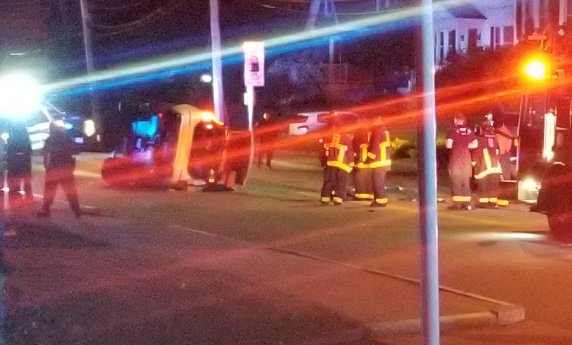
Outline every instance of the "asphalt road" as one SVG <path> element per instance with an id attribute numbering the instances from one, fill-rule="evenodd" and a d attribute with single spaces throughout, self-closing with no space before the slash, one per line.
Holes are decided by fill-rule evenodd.
<path id="1" fill-rule="evenodd" d="M 74 284 L 54 283 L 53 277 L 26 277 L 26 267 L 12 267 L 22 278 L 11 284 L 9 275 L 7 285 L 8 309 L 15 315 L 35 315 L 41 320 L 37 306 L 53 298 L 60 301 L 60 307 L 71 311 L 77 292 L 125 284 L 125 295 L 136 296 L 131 304 L 124 304 L 120 294 L 100 305 L 94 304 L 93 309 L 125 310 L 125 319 L 107 321 L 127 323 L 138 310 L 137 303 L 157 304 L 157 312 L 163 308 L 182 308 L 202 291 L 190 281 L 176 278 L 184 275 L 217 282 L 212 284 L 217 294 L 208 293 L 211 298 L 219 299 L 234 291 L 242 291 L 234 309 L 243 316 L 256 312 L 283 318 L 296 335 L 280 341 L 285 344 L 301 344 L 310 337 L 325 336 L 332 330 L 318 325 L 333 325 L 343 328 L 351 324 L 352 320 L 340 320 L 326 311 L 318 312 L 324 320 L 290 320 L 289 315 L 314 306 L 287 304 L 278 316 L 267 310 L 247 283 L 239 284 L 216 273 L 190 265 L 180 265 L 194 248 L 192 255 L 214 265 L 231 263 L 245 255 L 235 244 L 257 247 L 262 246 L 321 258 L 350 265 L 419 279 L 419 241 L 415 181 L 410 164 L 401 162 L 389 179 L 390 203 L 387 208 L 373 210 L 363 203 L 350 201 L 339 207 L 319 206 L 320 169 L 314 157 L 289 153 L 278 154 L 274 171 L 254 169 L 248 185 L 234 192 L 206 193 L 195 187 L 184 193 L 158 189 L 109 188 L 97 177 L 102 155 L 83 154 L 78 165 L 81 204 L 98 215 L 75 220 L 63 199 L 56 203 L 50 225 L 63 221 L 73 226 L 65 232 L 55 229 L 52 236 L 33 229 L 26 220 L 32 214 L 12 214 L 10 225 L 18 232 L 14 239 L 8 238 L 8 260 L 27 263 L 32 248 L 43 247 L 42 238 L 55 245 L 33 260 L 57 260 L 76 274 L 64 279 Z M 527 206 L 515 204 L 501 210 L 449 211 L 447 202 L 439 204 L 440 250 L 440 277 L 442 285 L 525 306 L 527 322 L 518 332 L 491 330 L 450 334 L 449 344 L 475 344 L 486 343 L 571 344 L 572 304 L 567 287 L 572 285 L 571 265 L 572 248 L 551 241 L 547 232 L 547 223 L 543 216 L 528 212 Z M 138 294 L 138 284 L 127 284 L 129 269 L 141 265 L 149 276 L 165 275 L 163 285 L 153 286 L 158 291 L 178 286 L 186 292 L 169 302 L 148 300 L 154 291 Z M 59 343 L 58 335 L 45 331 L 50 323 L 65 323 L 71 320 L 42 320 L 45 329 L 37 325 L 12 326 L 10 338 L 16 343 Z M 180 339 L 126 339 L 125 334 L 105 333 L 112 325 L 103 325 L 97 320 L 97 332 L 89 334 L 102 339 L 84 342 L 96 344 L 185 343 Z M 90 267 L 73 267 L 79 248 L 93 257 L 94 262 L 110 264 L 105 270 L 96 265 L 87 279 L 80 274 Z M 36 296 L 23 294 L 21 283 L 37 280 L 36 291 L 47 291 Z M 221 335 L 221 339 L 201 339 L 195 334 L 196 343 L 225 343 L 237 335 Z M 411 336 L 384 339 L 387 344 L 415 343 L 418 338 Z M 280 343 L 266 330 L 255 334 L 260 343 Z M 209 325 L 207 313 L 198 318 L 180 319 L 181 324 L 192 322 Z M 41 169 L 36 165 L 37 176 L 33 190 L 41 194 Z M 80 337 L 86 331 L 78 329 L 74 338 L 67 343 L 83 343 Z M 279 306 L 280 296 L 263 296 Z M 284 278 L 283 284 L 292 283 L 296 275 Z M 74 315 L 90 323 L 89 315 Z M 82 235 L 73 235 L 75 223 Z M 521 330 L 539 330 L 531 336 Z M 148 277 L 144 274 L 136 279 L 143 283 Z M 222 310 L 212 310 L 212 318 Z M 439 191 L 446 198 L 446 187 Z M 113 259 L 105 255 L 114 251 Z M 23 223 L 31 229 L 21 229 Z"/>

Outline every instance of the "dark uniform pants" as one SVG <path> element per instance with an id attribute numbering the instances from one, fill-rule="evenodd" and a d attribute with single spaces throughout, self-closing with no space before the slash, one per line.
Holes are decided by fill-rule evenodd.
<path id="1" fill-rule="evenodd" d="M 338 204 L 343 203 L 346 192 L 346 186 L 349 173 L 338 168 L 334 167 L 326 166 L 324 169 L 324 176 L 323 185 L 321 193 L 321 200 L 323 203 L 327 203 L 331 201 L 333 196 L 334 203 Z"/>
<path id="2" fill-rule="evenodd" d="M 48 211 L 53 203 L 56 193 L 58 185 L 61 185 L 72 210 L 76 214 L 80 214 L 80 208 L 75 180 L 73 167 L 59 167 L 61 168 L 56 168 L 46 171 L 45 188 L 44 193 L 43 210 Z"/>
<path id="3" fill-rule="evenodd" d="M 479 206 L 486 206 L 497 205 L 498 198 L 499 192 L 500 174 L 490 174 L 477 180 L 477 193 L 479 197 Z"/>
<path id="4" fill-rule="evenodd" d="M 457 206 L 463 206 L 469 204 L 471 201 L 471 190 L 470 181 L 472 174 L 472 169 L 470 165 L 467 167 L 449 167 L 449 173 L 451 185 L 451 189 L 453 198 L 453 204 Z"/>
<path id="5" fill-rule="evenodd" d="M 262 147 L 259 152 L 258 159 L 258 166 L 259 168 L 262 164 L 264 158 L 265 160 L 265 165 L 270 168 L 273 157 L 273 150 L 270 148 L 266 147 Z M 266 144 L 264 145 L 268 145 L 270 144 Z"/>
<path id="6" fill-rule="evenodd" d="M 361 167 L 359 168 L 354 168 L 354 176 L 355 198 L 359 200 L 369 200 L 373 199 L 373 189 L 371 173 L 372 169 L 365 167 Z"/>
<path id="7" fill-rule="evenodd" d="M 22 154 L 11 158 L 8 164 L 8 170 L 7 174 L 9 193 L 9 201 L 12 206 L 15 203 L 21 202 L 21 197 L 20 192 L 22 185 L 25 193 L 25 198 L 26 202 L 33 202 L 33 196 L 31 180 L 31 161 L 29 155 Z"/>
<path id="8" fill-rule="evenodd" d="M 374 193 L 374 203 L 384 205 L 388 204 L 388 200 L 385 188 L 386 182 L 386 168 L 382 167 L 372 168 L 371 170 Z"/>

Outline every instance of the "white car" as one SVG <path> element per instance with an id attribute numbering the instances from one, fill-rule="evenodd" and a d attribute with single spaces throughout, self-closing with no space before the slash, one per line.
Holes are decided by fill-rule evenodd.
<path id="1" fill-rule="evenodd" d="M 304 112 L 298 113 L 294 119 L 290 122 L 288 130 L 288 135 L 295 136 L 304 135 L 311 132 L 315 132 L 326 127 L 328 120 L 331 116 L 331 111 L 318 111 L 316 112 Z M 359 117 L 356 113 L 344 111 L 336 111 L 336 116 L 341 116 L 344 122 L 358 122 Z"/>
<path id="2" fill-rule="evenodd" d="M 42 149 L 46 140 L 49 135 L 50 122 L 55 122 L 64 127 L 76 144 L 85 149 L 93 141 L 99 141 L 93 120 L 76 115 L 69 115 L 60 110 L 50 103 L 45 103 L 41 105 L 39 110 L 28 117 L 25 122 L 32 144 L 32 150 L 36 151 Z"/>

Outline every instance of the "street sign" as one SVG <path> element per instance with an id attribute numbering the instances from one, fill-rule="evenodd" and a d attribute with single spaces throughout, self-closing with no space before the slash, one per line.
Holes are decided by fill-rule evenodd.
<path id="1" fill-rule="evenodd" d="M 252 86 L 257 87 L 264 86 L 264 65 L 265 53 L 264 42 L 246 42 L 243 44 L 244 60 L 244 80 L 245 86 Z"/>

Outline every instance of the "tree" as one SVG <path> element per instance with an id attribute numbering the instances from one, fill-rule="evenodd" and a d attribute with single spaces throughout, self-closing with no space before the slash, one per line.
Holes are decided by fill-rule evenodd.
<path id="1" fill-rule="evenodd" d="M 267 82 L 262 95 L 263 101 L 267 107 L 279 108 L 286 107 L 294 107 L 306 104 L 320 102 L 324 99 L 324 86 L 327 81 L 326 60 L 326 56 L 317 49 L 307 49 L 299 52 L 280 57 L 273 60 L 269 65 L 267 72 Z"/>

